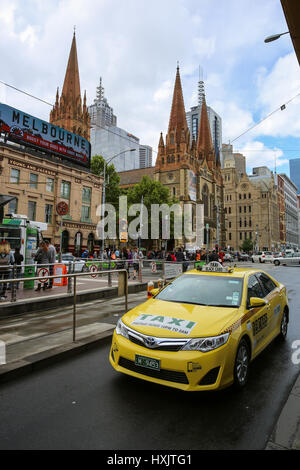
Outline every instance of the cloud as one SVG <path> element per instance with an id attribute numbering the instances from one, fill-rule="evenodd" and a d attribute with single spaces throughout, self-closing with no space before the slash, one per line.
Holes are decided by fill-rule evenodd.
<path id="1" fill-rule="evenodd" d="M 238 152 L 243 154 L 246 158 L 246 165 L 249 172 L 254 167 L 267 166 L 271 169 L 275 169 L 275 163 L 277 168 L 288 163 L 287 159 L 283 158 L 283 151 L 277 148 L 273 149 L 268 148 L 262 141 L 247 141 L 242 147 L 239 147 Z"/>
<path id="2" fill-rule="evenodd" d="M 141 142 L 153 146 L 155 159 L 160 132 L 165 134 L 167 130 L 177 63 L 179 61 L 186 110 L 197 103 L 197 87 L 199 64 L 204 69 L 207 101 L 222 117 L 224 142 L 234 138 L 279 104 L 289 98 L 296 88 L 298 70 L 290 40 L 286 37 L 267 48 L 263 41 L 265 36 L 286 27 L 280 3 L 272 0 L 228 0 L 224 2 L 217 0 L 151 0 L 71 0 L 44 2 L 37 0 L 26 0 L 26 9 L 22 0 L 0 0 L 0 51 L 2 64 L 0 79 L 53 103 L 57 86 L 62 87 L 75 24 L 82 93 L 87 90 L 88 104 L 92 104 L 101 75 L 103 79 L 105 95 L 118 118 L 118 125 L 139 137 Z M 294 110 L 290 105 L 276 116 L 237 143 L 242 146 L 249 141 L 260 142 L 259 134 L 276 135 L 280 133 L 299 135 L 297 105 Z M 11 90 L 0 87 L 0 99 L 6 98 L 6 103 L 45 119 L 49 118 L 50 107 Z M 288 93 L 283 94 L 280 84 Z"/>

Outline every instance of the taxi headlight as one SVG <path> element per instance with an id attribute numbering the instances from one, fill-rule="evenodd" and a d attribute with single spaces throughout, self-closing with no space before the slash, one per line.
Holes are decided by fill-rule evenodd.
<path id="1" fill-rule="evenodd" d="M 191 351 L 196 351 L 207 352 L 218 348 L 225 344 L 227 342 L 230 335 L 231 334 L 227 333 L 218 336 L 202 338 L 195 338 L 190 340 L 182 349 L 182 350 Z"/>
<path id="2" fill-rule="evenodd" d="M 126 327 L 122 321 L 120 318 L 116 326 L 116 334 L 121 335 L 126 338 L 128 339 L 128 335 L 127 331 L 128 331 Z"/>

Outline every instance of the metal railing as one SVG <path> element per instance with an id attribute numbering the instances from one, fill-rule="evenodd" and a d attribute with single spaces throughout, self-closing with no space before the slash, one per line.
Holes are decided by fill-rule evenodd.
<path id="1" fill-rule="evenodd" d="M 77 296 L 77 277 L 84 276 L 89 276 L 90 273 L 70 273 L 68 274 L 63 274 L 47 276 L 47 279 L 64 278 L 69 278 L 73 279 L 73 293 L 69 295 L 73 295 L 73 341 L 76 341 L 76 318 Z M 118 292 L 124 291 L 125 305 L 125 314 L 128 310 L 128 278 L 126 269 L 118 269 L 113 272 L 124 273 L 123 278 L 123 289 L 119 289 Z M 12 291 L 15 290 L 13 287 L 15 283 L 20 282 L 32 281 L 40 281 L 44 278 L 39 277 L 29 277 L 10 279 L 0 279 L 0 284 L 7 283 L 5 284 L 12 283 Z M 102 271 L 102 274 L 108 274 L 110 271 Z M 120 288 L 120 280 L 119 282 L 119 286 Z"/>

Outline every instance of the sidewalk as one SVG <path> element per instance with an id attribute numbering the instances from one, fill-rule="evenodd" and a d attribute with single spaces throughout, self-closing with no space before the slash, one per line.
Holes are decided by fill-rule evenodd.
<path id="1" fill-rule="evenodd" d="M 283 408 L 271 435 L 265 450 L 300 450 L 300 372 L 297 378 L 286 402 Z"/>
<path id="2" fill-rule="evenodd" d="M 98 345 L 105 339 L 110 340 L 118 318 L 124 314 L 124 301 L 121 297 L 112 299 L 103 299 L 78 306 L 76 318 L 76 335 L 75 342 L 73 342 L 73 311 L 72 307 L 57 308 L 46 312 L 36 312 L 0 320 L 0 340 L 4 342 L 6 347 L 6 364 L 0 365 L 0 382 L 25 374 L 39 367 L 46 366 L 50 363 L 78 353 L 83 350 Z M 137 294 L 131 294 L 128 299 L 129 309 L 147 299 L 144 291 Z"/>

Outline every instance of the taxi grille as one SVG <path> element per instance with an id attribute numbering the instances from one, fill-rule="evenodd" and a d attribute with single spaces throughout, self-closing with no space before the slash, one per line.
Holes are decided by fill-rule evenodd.
<path id="1" fill-rule="evenodd" d="M 120 356 L 119 361 L 120 366 L 132 371 L 138 373 L 151 377 L 172 382 L 184 384 L 189 384 L 186 374 L 183 372 L 173 371 L 164 369 L 158 370 L 153 370 L 138 366 L 134 362 Z"/>
<path id="2" fill-rule="evenodd" d="M 139 345 L 140 346 L 145 347 L 149 349 L 153 349 L 161 351 L 169 351 L 174 352 L 179 351 L 182 347 L 184 345 L 180 344 L 171 344 L 159 345 L 155 346 L 155 348 L 148 347 L 143 340 L 138 338 L 137 337 L 132 335 L 129 332 L 128 336 L 129 340 L 135 344 Z"/>

